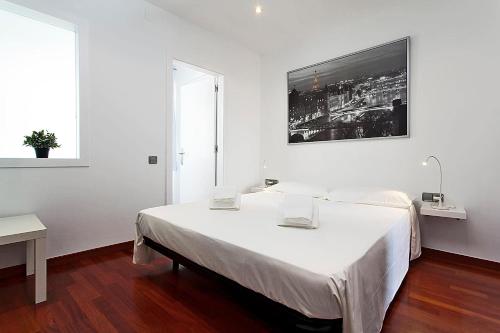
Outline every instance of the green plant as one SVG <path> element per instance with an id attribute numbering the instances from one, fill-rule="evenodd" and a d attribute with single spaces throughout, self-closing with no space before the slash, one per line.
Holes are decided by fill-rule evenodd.
<path id="1" fill-rule="evenodd" d="M 44 130 L 42 130 L 38 132 L 37 131 L 33 131 L 31 136 L 24 136 L 24 146 L 30 146 L 34 148 L 57 148 L 61 146 L 57 143 L 57 139 L 54 133 L 47 132 Z"/>

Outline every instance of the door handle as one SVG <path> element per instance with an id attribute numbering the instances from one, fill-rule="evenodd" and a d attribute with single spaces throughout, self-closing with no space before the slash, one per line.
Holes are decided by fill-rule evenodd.
<path id="1" fill-rule="evenodd" d="M 183 151 L 178 153 L 180 156 L 180 162 L 181 166 L 183 165 L 184 157 L 185 152 Z"/>

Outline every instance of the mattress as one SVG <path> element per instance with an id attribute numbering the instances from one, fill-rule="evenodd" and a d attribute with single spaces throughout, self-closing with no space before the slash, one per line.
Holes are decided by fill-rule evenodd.
<path id="1" fill-rule="evenodd" d="M 136 223 L 137 235 L 134 252 L 134 263 L 148 263 L 153 252 L 143 242 L 144 236 L 215 272 L 233 280 L 242 285 L 311 318 L 326 319 L 343 318 L 344 332 L 377 332 L 381 330 L 384 316 L 408 269 L 410 254 L 410 242 L 417 226 L 411 209 L 396 208 L 324 201 L 318 201 L 320 227 L 316 229 L 285 228 L 277 226 L 281 218 L 280 204 L 283 194 L 270 192 L 261 192 L 241 196 L 241 211 L 217 211 L 208 209 L 208 201 L 151 208 L 140 212 Z"/>

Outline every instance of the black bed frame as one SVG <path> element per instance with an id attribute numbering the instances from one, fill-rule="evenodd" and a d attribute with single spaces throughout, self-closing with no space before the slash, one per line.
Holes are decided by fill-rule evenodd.
<path id="1" fill-rule="evenodd" d="M 190 260 L 170 249 L 162 245 L 155 242 L 149 238 L 144 237 L 144 243 L 152 249 L 164 255 L 172 260 L 172 268 L 175 273 L 179 270 L 179 264 L 190 269 L 216 278 L 223 281 L 225 285 L 246 294 L 246 296 L 251 298 L 260 305 L 268 307 L 272 312 L 272 318 L 279 317 L 280 322 L 284 322 L 294 328 L 294 330 L 310 332 L 342 332 L 342 319 L 331 319 L 333 320 L 311 318 L 307 317 L 299 312 L 274 301 L 260 294 L 242 286 L 236 282 L 212 271 Z"/>

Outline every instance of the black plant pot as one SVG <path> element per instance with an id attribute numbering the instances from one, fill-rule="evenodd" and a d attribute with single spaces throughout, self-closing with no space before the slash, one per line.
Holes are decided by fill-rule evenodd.
<path id="1" fill-rule="evenodd" d="M 50 148 L 33 148 L 35 149 L 36 157 L 39 158 L 48 158 L 49 154 L 49 152 Z"/>

